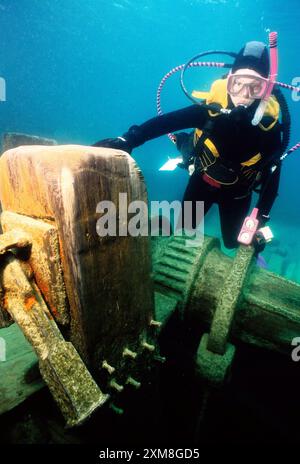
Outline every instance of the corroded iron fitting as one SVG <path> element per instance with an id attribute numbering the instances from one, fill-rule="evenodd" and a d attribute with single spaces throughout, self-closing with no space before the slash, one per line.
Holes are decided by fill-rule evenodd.
<path id="1" fill-rule="evenodd" d="M 129 357 L 133 359 L 135 359 L 137 357 L 137 353 L 127 348 L 126 347 L 123 351 L 122 356 L 125 357 Z"/>
<path id="2" fill-rule="evenodd" d="M 158 321 L 151 319 L 153 320 L 151 320 L 149 325 L 153 327 L 160 328 L 162 325 L 162 323 Z"/>
<path id="3" fill-rule="evenodd" d="M 149 351 L 153 352 L 155 350 L 155 346 L 146 342 L 147 341 L 143 341 L 141 344 L 143 348 Z"/>
<path id="4" fill-rule="evenodd" d="M 136 381 L 136 380 L 131 377 L 128 377 L 126 383 L 127 384 L 128 384 L 136 388 L 137 389 L 141 387 L 141 382 Z"/>
<path id="5" fill-rule="evenodd" d="M 105 359 L 102 363 L 102 368 L 106 370 L 107 370 L 107 371 L 110 375 L 114 373 L 115 372 L 115 368 L 113 366 L 109 365 L 107 361 Z"/>
<path id="6" fill-rule="evenodd" d="M 14 230 L 7 232 L 4 233 L 0 235 L 0 255 L 4 254 L 12 249 L 19 248 L 24 248 L 29 246 L 32 244 L 32 240 L 29 234 L 28 234 L 23 231 L 18 229 L 14 229 Z"/>
<path id="7" fill-rule="evenodd" d="M 119 384 L 114 380 L 111 380 L 109 384 L 110 387 L 114 389 L 120 393 L 124 390 L 124 386 L 123 386 Z"/>
<path id="8" fill-rule="evenodd" d="M 111 404 L 110 402 L 109 407 L 112 411 L 118 415 L 122 415 L 124 413 L 124 409 L 121 408 L 112 403 Z"/>

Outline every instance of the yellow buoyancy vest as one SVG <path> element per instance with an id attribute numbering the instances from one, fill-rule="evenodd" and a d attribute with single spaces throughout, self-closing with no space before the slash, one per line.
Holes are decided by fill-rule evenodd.
<path id="1" fill-rule="evenodd" d="M 219 104 L 222 108 L 226 109 L 228 105 L 227 83 L 227 79 L 218 79 L 213 82 L 209 91 L 207 92 L 193 90 L 192 96 L 199 99 L 204 100 L 206 104 Z M 267 116 L 271 118 L 271 122 L 266 126 L 259 122 L 259 127 L 264 131 L 271 130 L 279 119 L 280 106 L 275 96 L 271 95 L 263 116 Z M 207 138 L 204 143 L 215 157 L 219 156 L 218 150 L 210 139 Z M 250 166 L 256 164 L 261 158 L 261 154 L 259 152 L 241 165 L 245 166 Z M 194 144 L 196 144 L 203 131 L 197 128 L 196 127 L 194 135 Z M 215 117 L 221 114 L 212 110 L 208 110 L 210 116 Z"/>

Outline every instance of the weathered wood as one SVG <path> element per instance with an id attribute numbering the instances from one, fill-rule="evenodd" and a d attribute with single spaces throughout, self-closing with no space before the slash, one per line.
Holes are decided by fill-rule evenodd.
<path id="1" fill-rule="evenodd" d="M 59 244 L 57 230 L 55 223 L 51 223 L 31 218 L 30 217 L 4 211 L 1 216 L 1 222 L 3 230 L 6 234 L 0 236 L 0 246 L 2 238 L 19 230 L 30 238 L 30 253 L 28 253 L 28 261 L 34 273 L 35 279 L 42 294 L 45 300 L 48 305 L 52 315 L 59 324 L 66 325 L 70 322 L 69 311 L 63 276 L 59 251 Z M 18 243 L 15 245 L 20 246 Z"/>
<path id="2" fill-rule="evenodd" d="M 19 133 L 4 133 L 2 137 L 1 146 L 2 144 L 2 152 L 23 145 L 56 145 L 57 143 L 55 140 L 42 137 Z M 13 323 L 13 322 L 10 316 L 4 312 L 0 310 L 0 328 L 7 327 Z M 2 233 L 2 221 L 0 224 L 0 233 Z M 2 206 L 0 202 L 0 214 L 2 210 Z"/>
<path id="3" fill-rule="evenodd" d="M 1 144 L 1 153 L 13 148 L 24 145 L 56 145 L 57 143 L 55 140 L 37 136 L 19 133 L 4 133 L 2 137 Z M 4 327 L 8 326 L 13 322 L 9 319 L 8 319 L 0 313 L 0 327 Z M 2 206 L 0 201 L 0 214 L 2 211 Z M 2 233 L 2 226 L 0 222 L 0 233 Z"/>
<path id="4" fill-rule="evenodd" d="M 38 361 L 37 357 L 31 345 L 26 339 L 17 324 L 12 324 L 11 326 L 0 330 L 0 338 L 5 342 L 6 350 L 6 361 L 0 361 L 0 414 L 1 414 L 14 408 L 35 392 L 41 389 L 45 385 L 40 375 L 37 367 Z"/>
<path id="5" fill-rule="evenodd" d="M 146 189 L 141 173 L 129 155 L 117 150 L 70 145 L 72 146 L 42 147 L 36 146 L 22 147 L 3 153 L 0 162 L 0 197 L 5 210 L 45 220 L 54 221 L 57 226 L 60 244 L 60 251 L 71 316 L 70 339 L 85 361 L 96 369 L 100 368 L 104 359 L 121 371 L 127 365 L 122 352 L 126 346 L 139 354 L 143 349 L 141 341 L 152 335 L 148 331 L 148 325 L 153 316 L 154 305 L 151 277 L 150 245 L 148 237 L 133 237 L 129 236 L 101 237 L 97 234 L 96 225 L 100 215 L 96 212 L 97 204 L 103 200 L 111 200 L 116 206 L 117 216 L 119 212 L 119 192 L 128 194 L 128 202 L 141 199 L 147 203 Z"/>
<path id="6" fill-rule="evenodd" d="M 4 133 L 2 137 L 2 152 L 19 146 L 28 145 L 55 145 L 58 143 L 54 140 L 38 136 L 31 135 L 19 133 Z"/>

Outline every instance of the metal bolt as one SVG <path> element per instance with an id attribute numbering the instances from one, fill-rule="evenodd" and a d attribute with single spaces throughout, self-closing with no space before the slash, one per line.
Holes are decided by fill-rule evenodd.
<path id="1" fill-rule="evenodd" d="M 128 377 L 126 383 L 133 386 L 138 389 L 139 388 L 141 387 L 141 382 L 136 381 L 136 380 L 131 377 Z"/>
<path id="2" fill-rule="evenodd" d="M 137 353 L 130 350 L 131 349 L 125 348 L 123 351 L 123 357 L 126 357 L 127 356 L 132 358 L 135 359 L 137 355 Z"/>
<path id="3" fill-rule="evenodd" d="M 152 319 L 150 322 L 150 326 L 156 327 L 160 328 L 158 327 L 161 327 L 162 323 L 158 321 Z"/>
<path id="4" fill-rule="evenodd" d="M 113 374 L 113 373 L 115 370 L 115 368 L 108 364 L 107 361 L 104 360 L 102 364 L 102 368 L 107 370 L 110 373 L 108 374 Z"/>
<path id="5" fill-rule="evenodd" d="M 142 347 L 152 352 L 153 351 L 155 350 L 155 346 L 147 343 L 146 341 L 143 341 L 141 345 L 142 345 Z"/>
<path id="6" fill-rule="evenodd" d="M 116 406 L 112 403 L 109 406 L 116 414 L 121 415 L 125 412 L 124 411 L 123 409 Z"/>
<path id="7" fill-rule="evenodd" d="M 116 382 L 115 380 L 111 380 L 109 384 L 111 388 L 113 388 L 119 392 L 119 393 L 123 391 L 124 387 Z"/>

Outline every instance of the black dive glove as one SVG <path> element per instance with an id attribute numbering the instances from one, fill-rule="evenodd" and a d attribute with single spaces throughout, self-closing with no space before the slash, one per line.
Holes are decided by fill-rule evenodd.
<path id="1" fill-rule="evenodd" d="M 252 112 L 246 107 L 242 105 L 238 105 L 238 106 L 233 108 L 231 111 L 230 115 L 229 115 L 231 120 L 238 124 L 242 123 L 242 124 L 251 122 L 251 120 Z"/>
<path id="2" fill-rule="evenodd" d="M 259 229 L 264 228 L 269 220 L 270 219 L 269 215 L 259 214 L 258 216 L 259 224 L 258 229 L 253 239 L 252 245 L 254 246 L 255 250 L 255 255 L 258 256 L 258 254 L 263 252 L 267 243 L 267 241 L 263 234 L 259 231 Z"/>
<path id="3" fill-rule="evenodd" d="M 194 154 L 193 133 L 189 133 L 181 132 L 176 134 L 175 135 L 175 139 L 177 150 L 181 153 L 183 161 L 184 162 L 178 163 L 179 168 L 188 169 L 189 165 L 193 163 L 194 159 Z"/>
<path id="4" fill-rule="evenodd" d="M 270 219 L 270 216 L 266 214 L 261 214 L 259 213 L 257 218 L 259 221 L 259 228 L 265 227 L 265 226 Z"/>
<path id="5" fill-rule="evenodd" d="M 258 106 L 258 100 L 256 100 L 248 107 L 241 105 L 236 106 L 238 107 L 233 107 L 228 115 L 229 125 L 233 125 L 231 129 L 237 133 L 239 133 L 245 129 L 252 125 L 252 121 Z"/>
<path id="6" fill-rule="evenodd" d="M 115 138 L 109 138 L 101 140 L 92 145 L 93 146 L 98 147 L 102 147 L 116 149 L 124 151 L 130 154 L 132 150 L 132 148 L 126 139 L 122 137 L 119 137 Z"/>
<path id="7" fill-rule="evenodd" d="M 252 244 L 255 250 L 255 256 L 257 256 L 264 251 L 266 244 L 266 242 L 262 239 L 258 233 L 256 233 L 253 239 Z"/>
<path id="8" fill-rule="evenodd" d="M 144 136 L 140 127 L 136 125 L 130 127 L 130 129 L 124 134 L 121 137 L 104 139 L 99 141 L 92 145 L 93 146 L 110 148 L 122 150 L 130 154 L 131 154 L 132 150 L 137 147 L 141 145 L 145 142 Z"/>

